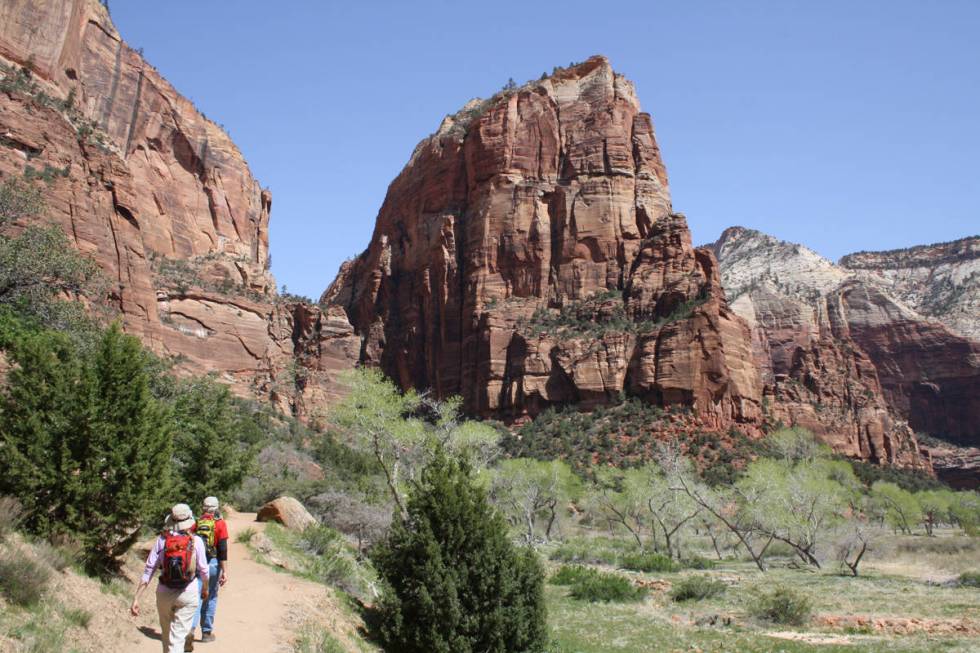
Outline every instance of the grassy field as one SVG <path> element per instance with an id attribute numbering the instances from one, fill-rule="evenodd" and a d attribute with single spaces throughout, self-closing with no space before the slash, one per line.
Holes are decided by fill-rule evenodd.
<path id="1" fill-rule="evenodd" d="M 948 553 L 924 555 L 913 542 L 908 550 L 896 549 L 868 564 L 863 577 L 840 576 L 836 569 L 817 571 L 795 569 L 787 562 L 773 561 L 775 568 L 763 574 L 746 562 L 725 561 L 712 570 L 649 574 L 615 571 L 652 587 L 647 597 L 640 603 L 588 603 L 569 597 L 569 588 L 550 585 L 547 589 L 550 620 L 559 653 L 702 651 L 706 652 L 887 651 L 980 652 L 980 589 L 956 586 L 947 567 L 980 566 L 976 548 L 969 544 L 965 550 L 947 546 Z M 789 587 L 810 600 L 814 613 L 805 626 L 792 627 L 763 622 L 750 614 L 760 593 L 777 586 Z M 670 587 L 686 576 L 704 574 L 726 583 L 727 589 L 722 595 L 701 601 L 674 602 L 669 595 Z M 908 576 L 895 570 L 915 570 Z M 926 547 L 934 545 L 918 537 Z"/>

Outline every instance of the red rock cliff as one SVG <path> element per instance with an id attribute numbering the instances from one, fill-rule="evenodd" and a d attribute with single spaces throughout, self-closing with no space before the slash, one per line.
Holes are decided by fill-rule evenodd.
<path id="1" fill-rule="evenodd" d="M 334 391 L 330 383 L 335 370 L 349 366 L 348 348 L 356 355 L 356 340 L 342 313 L 324 316 L 317 309 L 279 301 L 269 269 L 268 232 L 272 195 L 260 187 L 238 149 L 223 129 L 205 117 L 134 50 L 124 43 L 98 0 L 5 0 L 0 6 L 0 74 L 6 82 L 0 96 L 0 174 L 17 176 L 46 171 L 46 218 L 59 222 L 79 249 L 94 256 L 112 283 L 112 296 L 128 331 L 140 336 L 155 351 L 177 357 L 186 372 L 217 372 L 242 393 L 270 397 L 300 412 Z M 293 372 L 297 356 L 309 368 L 301 376 Z"/>
<path id="2" fill-rule="evenodd" d="M 749 329 L 727 306 L 712 252 L 693 248 L 684 217 L 672 214 L 667 178 L 649 115 L 641 111 L 631 82 L 614 72 L 605 58 L 595 57 L 543 79 L 468 105 L 417 146 L 407 166 L 390 186 L 367 251 L 346 265 L 322 300 L 343 306 L 363 341 L 361 360 L 380 365 L 403 386 L 430 389 L 440 396 L 462 394 L 469 411 L 514 420 L 535 414 L 549 405 L 575 403 L 586 406 L 613 401 L 624 391 L 659 403 L 692 406 L 706 425 L 721 429 L 737 423 L 752 431 L 761 423 L 761 383 L 752 362 Z"/>

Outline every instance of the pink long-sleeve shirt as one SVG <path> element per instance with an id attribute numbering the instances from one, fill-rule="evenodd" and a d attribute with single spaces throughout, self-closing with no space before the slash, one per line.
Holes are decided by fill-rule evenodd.
<path id="1" fill-rule="evenodd" d="M 158 568 L 162 565 L 165 542 L 165 537 L 161 534 L 147 558 L 142 578 L 142 583 L 149 583 Z M 197 576 L 206 586 L 209 578 L 209 571 L 204 542 L 200 537 L 193 536 Z M 173 589 L 162 584 L 158 584 L 158 591 Z M 190 584 L 197 581 L 193 579 L 179 591 L 183 592 Z"/>

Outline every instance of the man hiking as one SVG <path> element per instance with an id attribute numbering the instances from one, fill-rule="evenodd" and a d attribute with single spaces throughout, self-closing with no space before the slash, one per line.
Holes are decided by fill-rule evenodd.
<path id="1" fill-rule="evenodd" d="M 202 642 L 214 641 L 213 628 L 218 596 L 219 587 L 224 585 L 227 580 L 228 529 L 225 520 L 220 516 L 218 499 L 212 495 L 204 499 L 202 514 L 197 520 L 193 530 L 204 543 L 209 567 L 209 576 L 208 599 L 202 602 L 200 609 L 195 616 L 193 626 L 188 637 L 190 642 L 200 621 L 202 630 Z"/>
<path id="2" fill-rule="evenodd" d="M 200 604 L 199 598 L 207 599 L 209 587 L 209 573 L 204 542 L 192 533 L 195 522 L 190 507 L 185 504 L 176 504 L 172 508 L 164 526 L 164 530 L 157 539 L 147 558 L 143 574 L 136 590 L 130 611 L 133 616 L 140 616 L 139 598 L 159 567 L 161 572 L 156 595 L 156 600 L 161 629 L 162 653 L 182 653 Z"/>

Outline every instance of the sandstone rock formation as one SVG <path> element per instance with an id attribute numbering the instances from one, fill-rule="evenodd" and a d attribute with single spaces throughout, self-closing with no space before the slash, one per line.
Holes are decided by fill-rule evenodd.
<path id="1" fill-rule="evenodd" d="M 161 354 L 174 356 L 188 373 L 217 372 L 241 393 L 271 398 L 300 413 L 335 391 L 332 379 L 336 370 L 348 368 L 359 344 L 342 312 L 321 313 L 318 309 L 278 299 L 269 269 L 268 232 L 272 194 L 261 189 L 236 146 L 221 127 L 206 118 L 134 50 L 122 41 L 102 4 L 96 0 L 10 0 L 0 4 L 0 175 L 29 176 L 46 185 L 47 218 L 60 223 L 80 250 L 92 255 L 110 279 L 112 299 L 127 329 Z"/>
<path id="2" fill-rule="evenodd" d="M 727 230 L 712 247 L 720 261 L 723 281 L 735 311 L 752 325 L 756 359 L 762 371 L 774 417 L 802 424 L 833 438 L 845 436 L 854 445 L 868 448 L 871 459 L 880 458 L 882 452 L 904 451 L 907 458 L 915 454 L 915 441 L 908 428 L 963 442 L 976 441 L 980 376 L 980 344 L 947 331 L 940 323 L 932 322 L 889 294 L 874 278 L 837 266 L 802 246 L 781 241 L 756 231 L 735 227 Z M 850 447 L 836 446 L 846 453 Z"/>
<path id="3" fill-rule="evenodd" d="M 543 79 L 468 105 L 417 146 L 407 166 L 391 184 L 368 249 L 344 267 L 321 301 L 344 307 L 362 341 L 361 360 L 379 365 L 402 385 L 432 390 L 438 396 L 461 394 L 469 411 L 513 421 L 533 416 L 547 406 L 574 403 L 586 407 L 614 401 L 624 392 L 659 403 L 692 406 L 707 427 L 757 429 L 761 424 L 761 386 L 752 362 L 748 326 L 730 311 L 719 284 L 717 263 L 709 250 L 693 248 L 684 218 L 672 213 L 667 179 L 649 115 L 641 111 L 631 82 L 614 72 L 606 59 L 597 56 Z"/>

